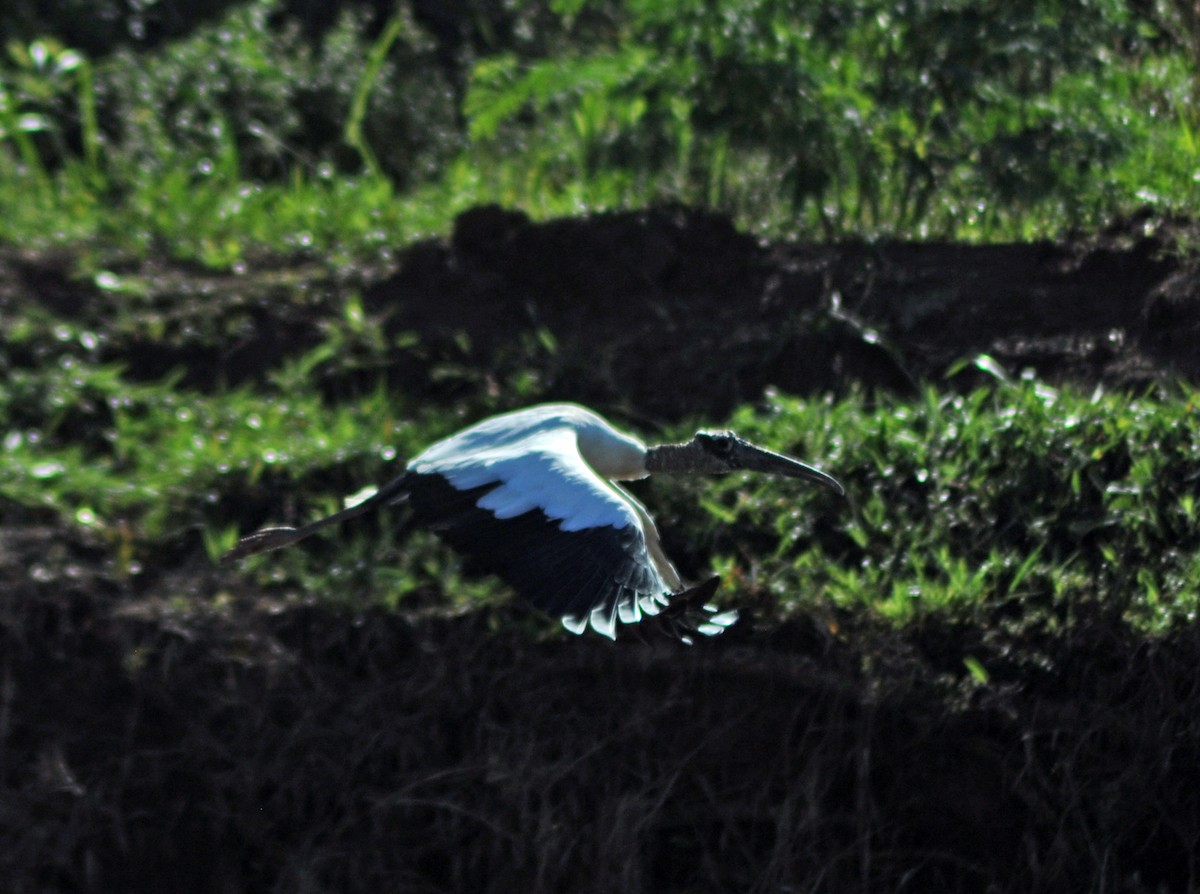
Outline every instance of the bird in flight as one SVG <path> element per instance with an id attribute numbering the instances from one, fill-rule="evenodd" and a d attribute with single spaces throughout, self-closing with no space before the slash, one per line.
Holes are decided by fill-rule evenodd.
<path id="1" fill-rule="evenodd" d="M 713 636 L 734 622 L 737 612 L 721 612 L 704 602 L 716 590 L 717 577 L 689 590 L 666 555 L 654 523 L 644 506 L 617 483 L 659 472 L 713 474 L 744 470 L 808 479 L 844 496 L 842 485 L 827 473 L 793 458 L 753 445 L 729 431 L 701 431 L 685 443 L 647 446 L 583 406 L 555 402 L 493 416 L 433 444 L 409 462 L 404 472 L 363 502 L 298 528 L 269 526 L 243 538 L 222 559 L 222 563 L 290 545 L 326 527 L 386 506 L 405 503 L 413 521 L 429 527 L 461 554 L 501 578 L 532 605 L 560 619 L 567 629 L 580 634 L 587 626 L 612 639 L 618 627 L 664 612 L 676 634 L 687 640 L 691 631 Z"/>

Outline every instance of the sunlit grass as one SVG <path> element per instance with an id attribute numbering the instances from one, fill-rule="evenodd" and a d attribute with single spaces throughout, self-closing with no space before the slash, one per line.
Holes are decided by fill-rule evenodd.
<path id="1" fill-rule="evenodd" d="M 715 569 L 726 578 L 726 599 L 766 601 L 771 613 L 863 609 L 896 623 L 913 623 L 928 615 L 975 620 L 1033 614 L 1064 625 L 1079 604 L 1100 605 L 1152 630 L 1194 620 L 1200 595 L 1200 504 L 1194 481 L 1200 458 L 1200 395 L 1186 390 L 1140 395 L 1055 389 L 1026 379 L 964 393 L 928 389 L 916 401 L 887 396 L 802 400 L 781 395 L 736 412 L 728 424 L 746 437 L 818 463 L 847 485 L 846 501 L 791 481 L 738 475 L 716 480 L 661 479 L 637 488 L 656 512 L 683 566 L 699 576 Z M 273 377 L 279 386 L 201 394 L 180 390 L 174 382 L 127 382 L 118 367 L 96 366 L 76 358 L 35 371 L 15 370 L 0 387 L 0 417 L 6 420 L 0 476 L 9 513 L 29 513 L 128 543 L 132 555 L 148 554 L 160 544 L 195 542 L 211 561 L 232 544 L 251 504 L 264 523 L 299 523 L 342 508 L 344 497 L 397 474 L 405 458 L 458 424 L 432 408 L 414 408 L 383 388 L 340 404 L 320 398 L 310 376 L 286 373 L 310 355 L 291 361 Z M 300 549 L 252 560 L 242 572 L 277 590 L 357 594 L 355 599 L 391 603 L 404 591 L 488 595 L 496 586 L 463 580 L 454 556 L 423 535 L 414 539 L 385 522 L 350 526 Z"/>
<path id="2" fill-rule="evenodd" d="M 1051 389 L 1031 379 L 964 394 L 928 391 L 916 402 L 890 397 L 819 403 L 776 397 L 767 410 L 745 408 L 733 417 L 732 426 L 750 438 L 816 461 L 841 479 L 849 492 L 845 503 L 795 484 L 738 475 L 717 483 L 680 484 L 687 497 L 667 497 L 688 542 L 707 543 L 718 555 L 714 564 L 730 578 L 768 592 L 783 611 L 824 606 L 871 611 L 899 623 L 937 612 L 977 621 L 1000 614 L 1044 613 L 1064 620 L 1078 603 L 1098 604 L 1152 629 L 1193 621 L 1200 601 L 1200 518 L 1195 491 L 1195 470 L 1200 460 L 1200 400 L 1194 392 L 1143 396 Z M 684 502 L 690 499 L 710 508 L 710 520 L 696 527 Z"/>
<path id="3" fill-rule="evenodd" d="M 523 210 L 536 220 L 681 201 L 727 213 L 745 230 L 772 237 L 895 236 L 977 241 L 1048 238 L 1143 208 L 1162 214 L 1189 212 L 1200 204 L 1200 143 L 1192 73 L 1183 57 L 1095 49 L 1104 63 L 1061 72 L 1047 91 L 997 93 L 960 113 L 959 126 L 939 136 L 901 104 L 889 107 L 862 92 L 875 71 L 869 49 L 886 29 L 868 15 L 834 59 L 787 55 L 808 36 L 767 28 L 781 56 L 763 69 L 752 27 L 719 47 L 793 116 L 811 99 L 854 114 L 812 119 L 830 185 L 809 194 L 795 189 L 797 134 L 770 130 L 739 140 L 740 95 L 707 84 L 728 106 L 724 125 L 692 106 L 701 74 L 686 54 L 674 69 L 629 30 L 627 43 L 533 60 L 511 53 L 477 61 L 456 120 L 435 84 L 411 113 L 463 129 L 429 145 L 420 176 L 389 175 L 380 159 L 390 147 L 368 141 L 372 95 L 386 87 L 384 56 L 397 40 L 410 63 L 428 49 L 415 25 L 396 18 L 374 46 L 348 17 L 325 46 L 353 95 L 342 135 L 365 161 L 359 173 L 287 143 L 281 123 L 240 118 L 205 91 L 174 92 L 219 56 L 224 72 L 263 108 L 297 77 L 330 87 L 324 68 L 287 34 L 266 34 L 273 6 L 260 1 L 152 58 L 156 95 L 196 106 L 166 125 L 148 104 L 121 109 L 129 145 L 98 128 L 95 79 L 106 79 L 113 96 L 143 78 L 134 58 L 117 55 L 100 68 L 59 46 L 56 67 L 0 71 L 0 243 L 23 248 L 62 247 L 67 264 L 113 298 L 112 333 L 86 331 L 36 305 L 6 316 L 6 346 L 18 359 L 0 381 L 1 479 L 6 513 L 43 517 L 121 542 L 123 554 L 196 541 L 210 560 L 234 542 L 236 508 L 251 500 L 267 521 L 293 522 L 335 510 L 345 494 L 387 477 L 403 458 L 455 425 L 464 408 L 415 407 L 381 388 L 344 403 L 318 395 L 313 376 L 360 350 L 380 369 L 395 350 L 352 294 L 317 346 L 267 372 L 256 389 L 184 391 L 176 378 L 135 382 L 120 365 L 98 363 L 97 343 L 115 332 L 133 341 L 164 337 L 163 314 L 134 318 L 145 291 L 138 265 L 153 259 L 236 273 L 307 260 L 336 270 L 383 258 L 420 238 L 449 233 L 459 212 L 487 202 Z M 1054 614 L 1082 600 L 1102 601 L 1151 628 L 1193 618 L 1200 586 L 1195 394 L 1088 395 L 1023 380 L 965 394 L 929 389 L 919 401 L 880 397 L 808 402 L 780 397 L 731 420 L 746 435 L 821 463 L 848 485 L 846 503 L 784 483 L 744 479 L 651 486 L 685 561 L 699 574 L 715 567 L 736 594 L 759 593 L 779 612 L 864 608 L 896 623 L 917 623 L 930 612 L 980 618 L 1034 608 Z M 381 525 L 335 535 L 334 547 L 253 560 L 246 572 L 274 586 L 360 592 L 385 602 L 413 588 L 472 593 L 448 553 Z M 787 63 L 816 93 L 775 94 L 774 67 Z M 506 399 L 539 398 L 537 376 L 525 370 L 505 383 Z M 912 191 L 927 163 L 940 172 L 929 194 L 916 203 Z M 734 11 L 778 24 L 774 6 L 750 3 Z M 658 15 L 650 5 L 630 11 L 631 21 Z M 190 134 L 198 145 L 175 145 L 171 134 Z M 247 150 L 269 174 L 252 175 Z M 1087 150 L 1088 164 L 1074 164 L 1072 149 Z"/>
<path id="4" fill-rule="evenodd" d="M 726 129 L 696 126 L 681 98 L 655 115 L 621 78 L 590 102 L 555 76 L 557 62 L 548 59 L 524 74 L 540 78 L 536 102 L 518 91 L 516 100 L 483 76 L 497 66 L 482 60 L 463 103 L 467 126 L 458 147 L 422 176 L 402 184 L 375 165 L 357 173 L 283 146 L 274 177 L 250 177 L 241 147 L 250 138 L 225 121 L 206 132 L 205 146 L 170 145 L 164 132 L 145 126 L 146 145 L 136 149 L 92 134 L 78 158 L 60 147 L 56 165 L 31 155 L 37 147 L 12 121 L 0 127 L 0 241 L 27 247 L 68 246 L 86 272 L 163 256 L 219 270 L 239 269 L 264 258 L 316 258 L 335 266 L 384 255 L 421 238 L 448 233 L 458 212 L 486 202 L 520 209 L 536 220 L 682 201 L 728 214 L 745 230 L 771 237 L 890 236 L 985 241 L 1052 238 L 1146 208 L 1160 215 L 1187 213 L 1200 202 L 1200 127 L 1192 100 L 1193 74 L 1182 56 L 1149 55 L 1108 59 L 1106 65 L 1065 72 L 1048 91 L 1031 99 L 1002 93 L 965 108 L 954 134 L 923 136 L 903 110 L 867 105 L 871 119 L 830 133 L 828 170 L 813 169 L 812 176 L 837 182 L 819 196 L 796 197 L 788 186 L 792 156 L 769 138 L 747 143 Z M 275 51 L 242 34 L 244 47 L 230 59 L 251 88 L 258 64 L 267 79 L 280 75 L 259 56 Z M 71 96 L 86 87 L 82 108 L 94 103 L 89 80 L 59 86 Z M 844 74 L 831 73 L 829 102 L 843 102 Z M 132 122 L 154 121 L 154 108 L 122 109 Z M 838 63 L 867 77 L 870 61 L 839 57 Z M 256 123 L 251 144 L 260 148 L 276 137 Z M 915 181 L 912 165 L 938 171 L 935 179 Z M 67 125 L 41 113 L 38 125 L 58 132 Z M 898 153 L 915 140 L 918 159 L 905 162 Z M 208 37 L 185 45 L 199 59 Z M 510 78 L 527 70 L 505 56 Z M 570 57 L 561 63 L 562 74 L 588 74 L 575 71 Z M 154 63 L 177 78 L 166 55 Z M 484 101 L 510 103 L 499 113 Z"/>
<path id="5" fill-rule="evenodd" d="M 398 198 L 389 182 L 376 178 L 296 175 L 285 183 L 241 182 L 177 171 L 141 180 L 117 205 L 106 204 L 103 193 L 63 172 L 46 190 L 31 190 L 27 177 L 0 164 L 0 195 L 11 210 L 0 223 L 0 240 L 33 248 L 65 246 L 78 253 L 86 267 L 96 268 L 161 255 L 219 270 L 235 269 L 263 258 L 318 258 L 334 266 L 389 253 L 405 243 L 448 231 L 456 214 L 470 205 L 472 194 L 460 195 L 456 201 L 434 189 Z"/>

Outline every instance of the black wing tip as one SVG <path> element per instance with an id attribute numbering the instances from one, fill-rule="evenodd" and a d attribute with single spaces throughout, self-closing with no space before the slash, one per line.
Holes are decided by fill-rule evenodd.
<path id="1" fill-rule="evenodd" d="M 679 601 L 685 601 L 689 604 L 702 606 L 705 601 L 713 596 L 721 583 L 721 576 L 714 575 L 708 579 L 672 597 L 672 603 Z"/>
<path id="2" fill-rule="evenodd" d="M 653 597 L 647 594 L 627 593 L 637 607 L 627 613 L 621 605 L 618 597 L 583 612 L 563 614 L 560 619 L 564 628 L 578 635 L 589 628 L 610 639 L 616 640 L 619 631 L 624 630 L 645 642 L 646 635 L 657 633 L 690 645 L 696 635 L 709 637 L 719 635 L 738 621 L 737 610 L 722 611 L 708 602 L 718 589 L 721 579 L 715 575 L 701 583 L 677 593 Z M 657 604 L 652 612 L 647 605 L 647 601 Z"/>
<path id="3" fill-rule="evenodd" d="M 738 622 L 739 614 L 736 610 L 722 611 L 708 603 L 720 585 L 721 578 L 714 575 L 705 581 L 678 594 L 672 596 L 670 604 L 660 616 L 664 632 L 688 645 L 694 644 L 694 636 L 712 637 L 719 635 Z"/>
<path id="4" fill-rule="evenodd" d="M 222 555 L 219 560 L 220 564 L 227 565 L 251 555 L 285 547 L 299 539 L 297 528 L 289 527 L 273 527 L 262 529 L 240 539 L 234 547 Z"/>
<path id="5" fill-rule="evenodd" d="M 735 609 L 722 611 L 708 602 L 716 592 L 721 582 L 720 576 L 714 576 L 701 583 L 675 594 L 669 594 L 661 610 L 651 615 L 647 612 L 635 629 L 639 639 L 645 639 L 645 634 L 659 634 L 688 645 L 693 645 L 696 637 L 711 637 L 719 635 L 738 622 L 739 614 Z"/>

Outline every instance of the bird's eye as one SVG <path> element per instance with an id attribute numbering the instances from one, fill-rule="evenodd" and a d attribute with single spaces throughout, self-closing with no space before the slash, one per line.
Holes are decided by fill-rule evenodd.
<path id="1" fill-rule="evenodd" d="M 701 432 L 696 435 L 696 439 L 700 442 L 706 451 L 720 458 L 728 458 L 732 453 L 734 445 L 732 437 L 728 433 L 722 432 Z"/>

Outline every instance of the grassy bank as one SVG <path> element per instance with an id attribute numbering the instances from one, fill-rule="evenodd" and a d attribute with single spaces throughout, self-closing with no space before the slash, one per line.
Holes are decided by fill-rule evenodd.
<path id="1" fill-rule="evenodd" d="M 491 201 L 543 218 L 672 202 L 708 207 L 763 235 L 886 235 L 980 241 L 1053 237 L 1145 208 L 1160 216 L 1189 210 L 1199 199 L 1195 43 L 1186 4 L 1158 3 L 1134 11 L 1116 0 L 1033 3 L 1018 10 L 974 4 L 915 4 L 898 10 L 877 0 L 791 8 L 758 1 L 684 11 L 671 4 L 527 3 L 464 17 L 458 37 L 403 5 L 390 18 L 358 5 L 317 26 L 278 0 L 229 7 L 173 40 L 141 46 L 134 37 L 82 52 L 19 22 L 0 70 L 0 239 L 21 245 L 70 245 L 88 271 L 160 255 L 230 270 L 267 254 L 341 261 L 384 254 L 398 243 L 447 230 L 457 211 Z M 1065 16 L 1078 23 L 1070 31 L 1046 24 Z"/>
<path id="2" fill-rule="evenodd" d="M 836 400 L 777 396 L 739 410 L 727 423 L 747 437 L 822 463 L 848 486 L 846 504 L 774 481 L 735 476 L 723 481 L 654 482 L 645 496 L 662 511 L 668 536 L 694 577 L 708 574 L 710 558 L 729 583 L 731 600 L 755 599 L 770 616 L 817 609 L 873 612 L 902 624 L 936 612 L 985 623 L 996 616 L 1049 615 L 1064 625 L 1079 600 L 1095 601 L 1153 631 L 1194 620 L 1200 588 L 1200 507 L 1195 490 L 1198 398 L 1187 386 L 1134 395 L 1049 387 L 1029 377 L 961 392 L 927 388 L 914 398 L 853 392 Z M 526 392 L 435 407 L 382 387 L 331 399 L 314 369 L 346 355 L 348 341 L 374 344 L 381 363 L 395 349 L 352 300 L 341 316 L 325 317 L 326 341 L 259 371 L 258 385 L 194 390 L 179 387 L 180 374 L 152 381 L 130 380 L 118 356 L 96 364 L 92 354 L 129 338 L 119 323 L 87 329 L 51 315 L 10 326 L 11 348 L 39 360 L 33 367 L 14 360 L 0 389 L 0 413 L 8 422 L 1 468 L 10 524 L 25 519 L 84 529 L 127 558 L 111 568 L 118 578 L 145 567 L 165 550 L 202 548 L 210 561 L 231 545 L 249 514 L 288 522 L 335 510 L 344 496 L 397 474 L 405 456 L 487 410 L 556 397 L 531 386 Z M 258 560 L 247 573 L 289 593 L 344 591 L 344 566 L 358 566 L 354 599 L 402 606 L 415 581 L 458 580 L 449 557 L 421 537 L 410 547 L 373 529 L 347 532 L 339 546 Z M 677 423 L 647 436 L 668 439 L 689 434 L 689 425 Z M 325 568 L 332 550 L 341 557 L 332 573 Z"/>

